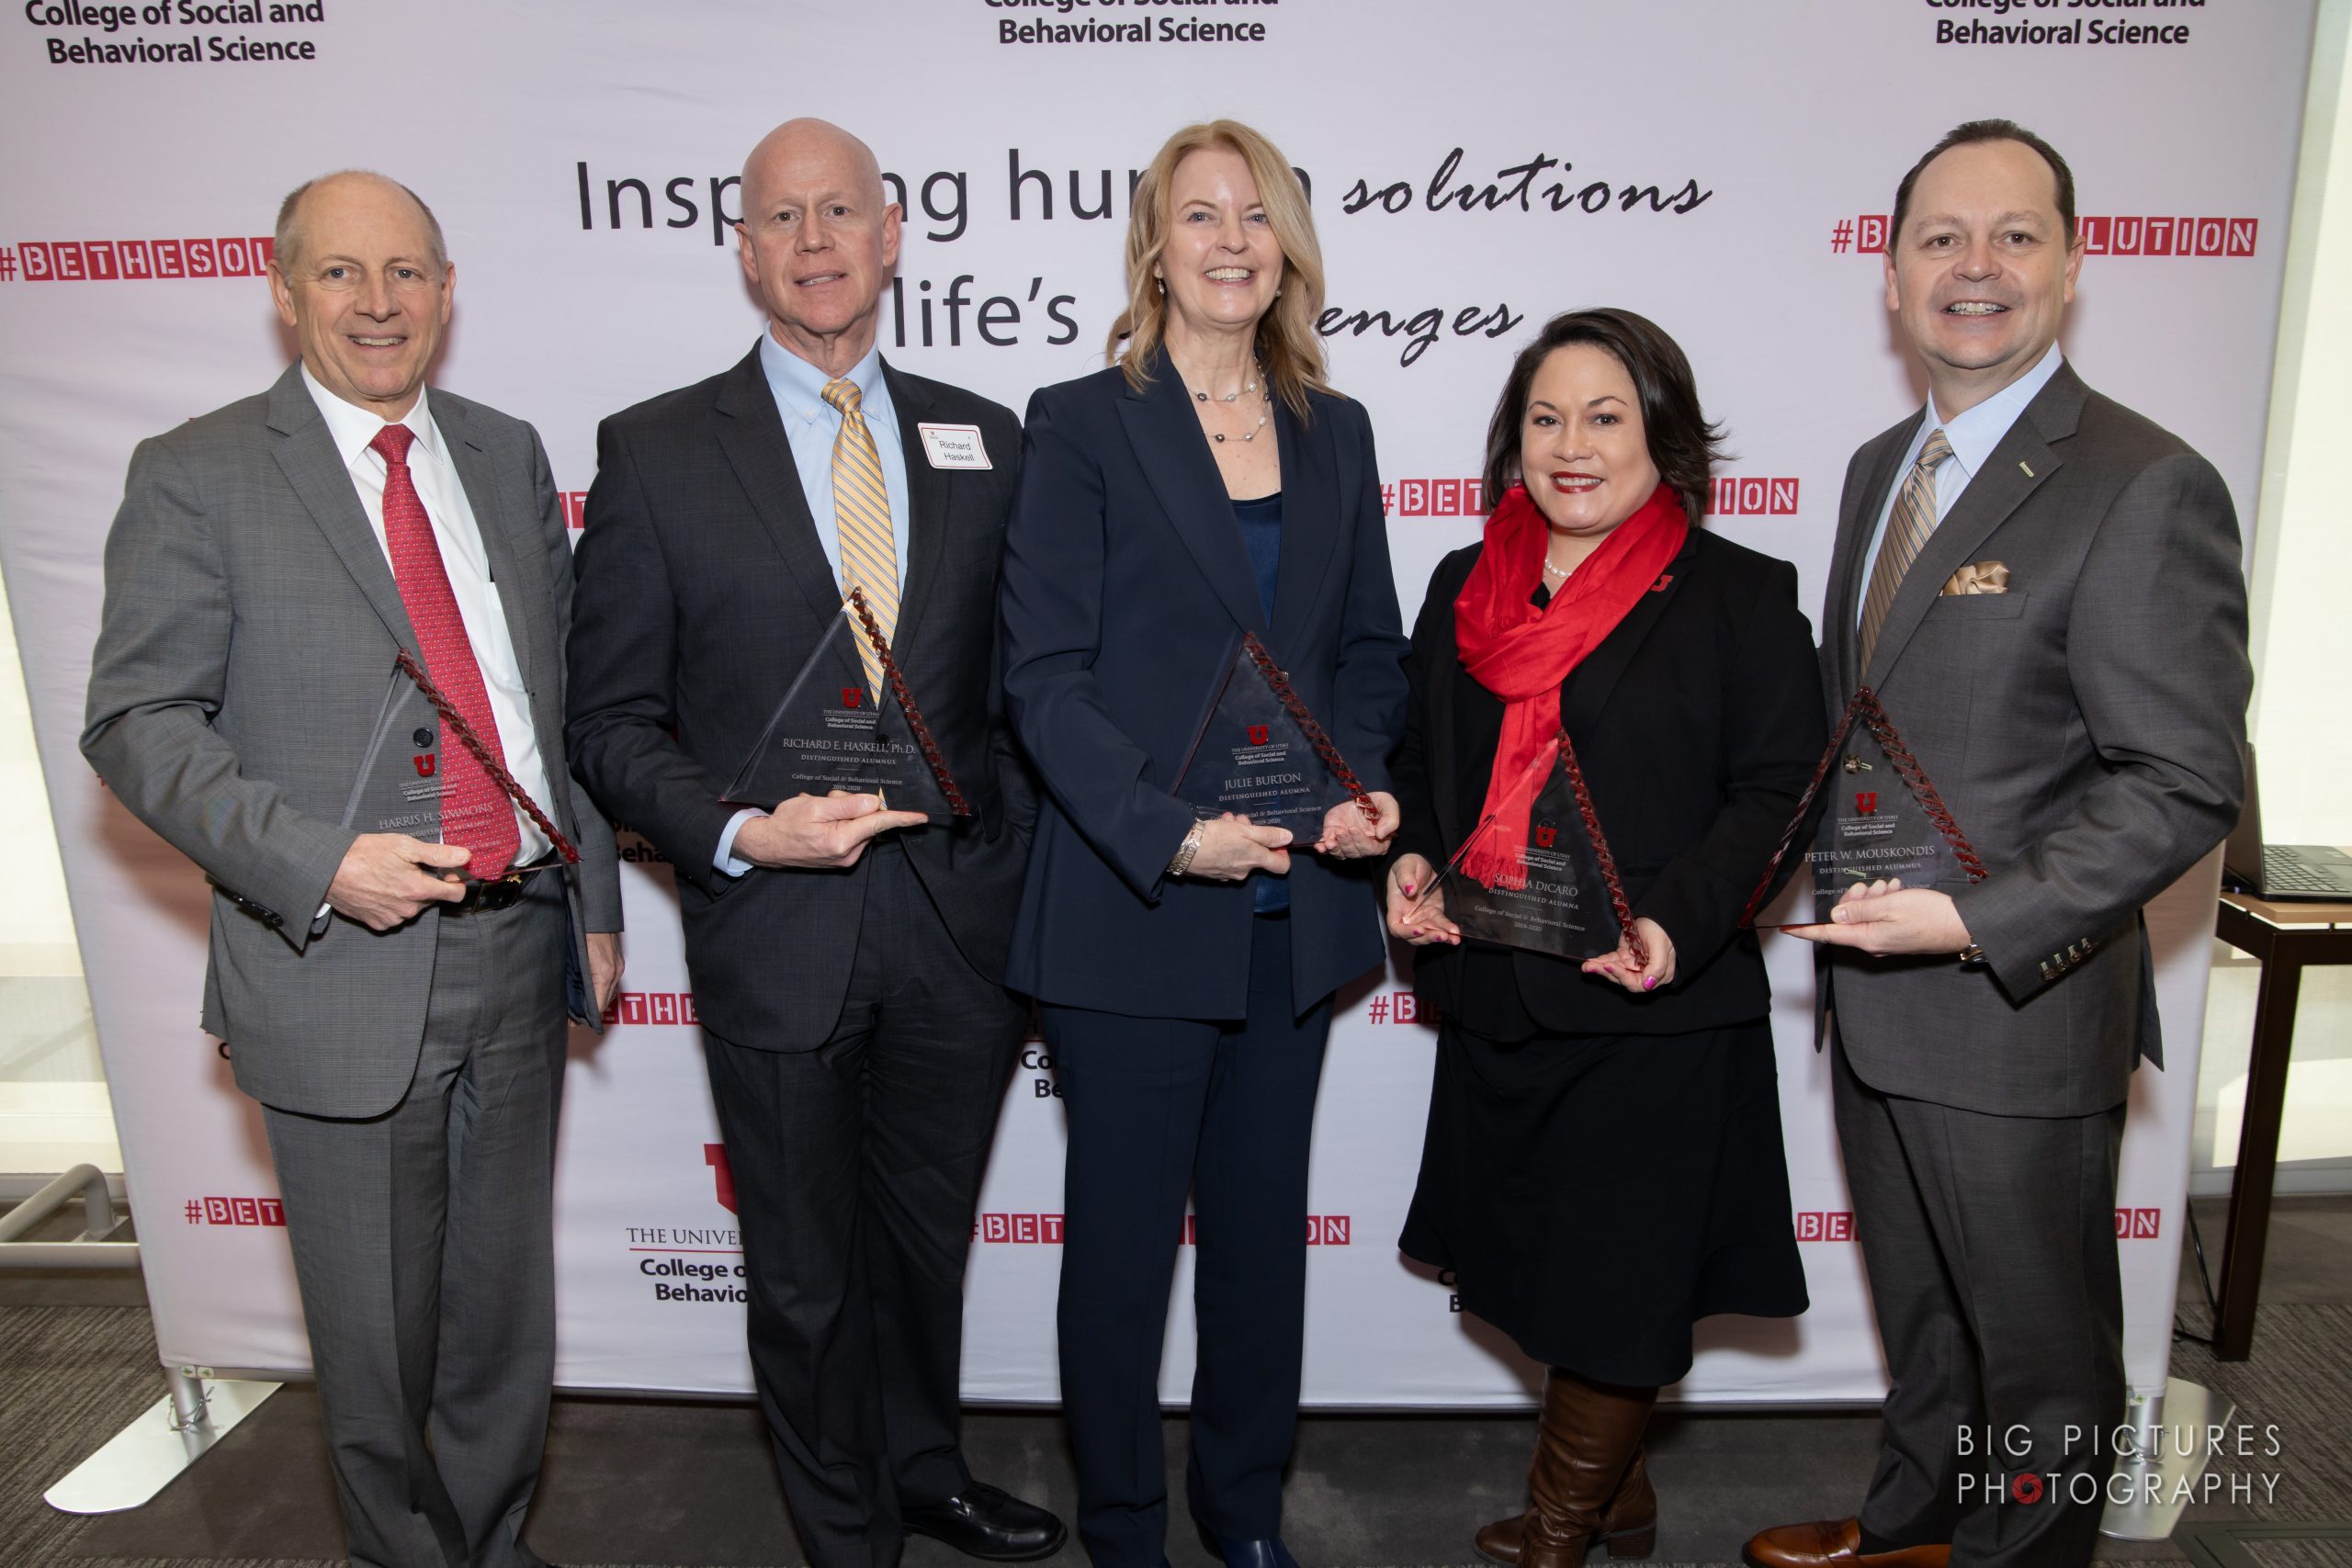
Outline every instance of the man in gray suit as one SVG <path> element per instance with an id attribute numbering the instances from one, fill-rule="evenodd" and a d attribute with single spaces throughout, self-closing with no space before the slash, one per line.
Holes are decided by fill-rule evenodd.
<path id="1" fill-rule="evenodd" d="M 592 1023 L 618 983 L 621 909 L 612 833 L 569 773 L 561 726 L 571 563 L 547 458 L 530 425 L 424 385 L 450 313 L 454 277 L 436 221 L 411 191 L 379 175 L 345 172 L 305 185 L 281 209 L 269 280 L 302 355 L 271 388 L 141 444 L 106 550 L 107 593 L 81 746 L 125 807 L 203 867 L 215 888 L 202 1026 L 227 1042 L 239 1085 L 261 1102 L 279 1180 L 353 1562 L 364 1568 L 525 1568 L 539 1562 L 519 1540 L 543 1445 L 553 1353 L 551 1176 L 568 1011 Z M 395 660 L 405 650 L 442 698 L 436 705 Z"/>
<path id="2" fill-rule="evenodd" d="M 1868 683 L 1990 872 L 1973 886 L 1857 888 L 1809 937 L 1822 943 L 1838 1124 L 1878 1323 L 1892 1374 L 1882 1456 L 1858 1517 L 1770 1529 L 1748 1543 L 1748 1562 L 1770 1568 L 2075 1563 L 2088 1561 L 2126 1398 L 2113 1212 L 2128 1081 L 2139 1055 L 2161 1064 L 2144 906 L 2222 840 L 2239 813 L 2244 711 L 2250 688 L 2240 543 L 2229 493 L 2211 465 L 2172 434 L 2085 387 L 2055 346 L 2082 260 L 2071 172 L 2047 143 L 2006 120 L 1960 126 L 1902 179 L 1884 262 L 1887 299 L 1926 367 L 1928 406 L 1860 448 L 1849 467 L 1825 612 L 1824 682 L 1833 713 Z"/>

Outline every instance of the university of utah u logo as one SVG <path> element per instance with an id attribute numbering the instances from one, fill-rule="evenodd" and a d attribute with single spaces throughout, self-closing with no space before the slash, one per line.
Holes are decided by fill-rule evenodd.
<path id="1" fill-rule="evenodd" d="M 1269 744 L 1271 729 L 1269 725 L 1250 725 L 1246 728 L 1250 744 L 1254 747 L 1261 747 Z"/>
<path id="2" fill-rule="evenodd" d="M 1857 810 L 1860 815 L 1869 816 L 1875 813 L 1879 796 L 1877 792 L 1868 791 L 1858 791 L 1855 797 Z"/>
<path id="3" fill-rule="evenodd" d="M 1554 847 L 1556 840 L 1556 827 L 1545 823 L 1537 827 L 1534 830 L 1534 840 L 1537 847 L 1548 850 Z"/>
<path id="4" fill-rule="evenodd" d="M 861 705 L 864 694 L 861 688 L 854 686 L 842 688 L 841 695 L 842 705 L 846 708 L 855 709 Z"/>
<path id="5" fill-rule="evenodd" d="M 418 754 L 413 757 L 413 762 L 420 778 L 430 778 L 435 775 L 437 765 L 437 757 L 431 754 Z"/>

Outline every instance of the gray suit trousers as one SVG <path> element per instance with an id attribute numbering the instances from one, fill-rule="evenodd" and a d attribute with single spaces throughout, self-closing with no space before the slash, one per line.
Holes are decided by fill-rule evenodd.
<path id="1" fill-rule="evenodd" d="M 2113 1216 L 2124 1106 L 2083 1116 L 2006 1117 L 1879 1092 L 1857 1077 L 1838 1040 L 1834 1046 L 1834 1109 L 1874 1308 L 1892 1378 L 1882 1456 L 1860 1516 L 1866 1534 L 1890 1545 L 1951 1542 L 1952 1568 L 2037 1568 L 2089 1562 L 2114 1455 L 2108 1440 L 2126 1415 L 2121 1298 Z"/>
<path id="2" fill-rule="evenodd" d="M 562 981 L 565 909 L 557 878 L 542 875 L 538 891 L 507 910 L 420 917 L 442 921 L 416 1077 L 394 1110 L 361 1120 L 319 1118 L 265 1107 L 354 1568 L 537 1568 L 519 1535 L 538 1474 L 553 1369 L 552 1166 L 567 1034 Z"/>

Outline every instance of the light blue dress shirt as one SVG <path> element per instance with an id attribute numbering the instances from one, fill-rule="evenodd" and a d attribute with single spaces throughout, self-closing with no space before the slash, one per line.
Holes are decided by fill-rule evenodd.
<path id="1" fill-rule="evenodd" d="M 823 400 L 822 389 L 832 378 L 776 343 L 772 333 L 763 333 L 758 343 L 761 365 L 776 407 L 820 543 L 839 583 L 842 556 L 832 502 L 831 455 L 843 422 L 842 413 Z M 877 344 L 844 377 L 860 389 L 860 405 L 882 468 L 902 590 L 910 546 L 909 478 L 899 426 L 883 373 Z M 752 863 L 734 855 L 731 849 L 743 823 L 766 813 L 747 807 L 733 818 L 723 831 L 714 855 L 716 868 L 730 875 L 745 874 Z"/>
<path id="2" fill-rule="evenodd" d="M 2038 363 L 2017 381 L 1947 422 L 1940 418 L 1930 392 L 1923 420 L 1905 453 L 1882 510 L 1863 560 L 1857 598 L 1856 623 L 1859 626 L 1875 565 L 1894 508 L 1907 477 L 1931 433 L 1941 426 L 1954 455 L 1937 470 L 1938 519 L 1940 523 L 2032 400 L 2043 389 L 2063 364 L 2062 351 L 2054 342 Z"/>

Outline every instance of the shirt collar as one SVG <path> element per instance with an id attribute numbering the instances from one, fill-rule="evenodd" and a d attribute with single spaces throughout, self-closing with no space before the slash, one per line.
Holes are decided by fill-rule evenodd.
<path id="1" fill-rule="evenodd" d="M 832 378 L 819 367 L 777 344 L 772 332 L 762 332 L 758 344 L 762 367 L 779 410 L 786 418 L 810 424 L 834 412 L 823 400 L 822 389 Z M 883 383 L 878 340 L 844 377 L 859 389 L 862 409 L 874 405 Z"/>
<path id="2" fill-rule="evenodd" d="M 327 425 L 340 459 L 347 468 L 356 463 L 388 423 L 404 423 L 415 435 L 414 446 L 437 461 L 442 457 L 437 432 L 429 412 L 427 389 L 420 388 L 416 402 L 400 422 L 388 422 L 334 393 L 314 377 L 306 362 L 301 367 L 302 379 Z"/>
<path id="3" fill-rule="evenodd" d="M 2052 378 L 2063 363 L 2063 355 L 2055 341 L 2030 371 L 1995 394 L 1948 421 L 1940 421 L 1931 391 L 1927 405 L 1921 437 L 1940 424 L 1962 469 L 1972 478 L 1978 473 L 2024 410 Z"/>

